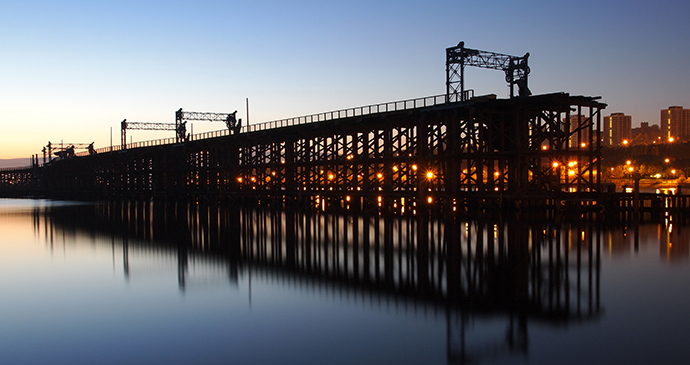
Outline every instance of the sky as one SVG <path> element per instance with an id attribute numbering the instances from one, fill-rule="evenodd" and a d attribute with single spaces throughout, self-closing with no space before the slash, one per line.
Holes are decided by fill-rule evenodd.
<path id="1" fill-rule="evenodd" d="M 131 1 L 64 1 L 3 1 L 0 18 L 0 159 L 25 158 L 40 152 L 47 143 L 92 143 L 98 148 L 119 143 L 121 120 L 174 123 L 176 110 L 228 113 L 236 110 L 245 123 L 248 98 L 250 124 L 353 107 L 445 94 L 445 49 L 464 41 L 466 47 L 519 56 L 530 53 L 529 87 L 534 94 L 565 92 L 575 95 L 600 96 L 608 105 L 604 115 L 620 111 L 632 116 L 633 128 L 644 121 L 658 125 L 660 110 L 672 105 L 690 106 L 690 26 L 687 21 L 690 5 L 687 1 L 458 1 L 299 1 Z M 467 67 L 464 87 L 475 90 L 475 95 L 491 94 L 506 98 L 509 91 L 502 72 Z M 172 131 L 128 131 L 128 137 L 135 141 L 174 137 Z M 221 123 L 193 122 L 194 133 L 225 128 Z"/>

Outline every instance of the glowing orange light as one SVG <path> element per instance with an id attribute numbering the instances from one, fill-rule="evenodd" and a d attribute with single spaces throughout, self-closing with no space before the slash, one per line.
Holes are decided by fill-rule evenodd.
<path id="1" fill-rule="evenodd" d="M 542 150 L 547 150 L 548 148 L 548 146 L 547 145 L 543 145 L 542 148 Z"/>
<path id="2" fill-rule="evenodd" d="M 581 143 L 581 147 L 584 148 L 586 147 L 586 143 L 582 142 L 584 143 Z"/>
<path id="3" fill-rule="evenodd" d="M 623 146 L 624 145 L 628 145 L 628 143 L 629 143 L 627 139 L 626 139 L 622 141 Z"/>
<path id="4" fill-rule="evenodd" d="M 237 180 L 240 184 L 241 183 L 243 182 L 243 178 L 242 177 L 238 177 Z"/>
<path id="5" fill-rule="evenodd" d="M 669 163 L 670 161 L 669 157 L 668 159 L 667 157 L 664 161 L 665 163 Z"/>
<path id="6" fill-rule="evenodd" d="M 426 174 L 427 179 L 433 179 L 434 177 L 434 173 L 432 171 L 428 171 Z"/>
<path id="7" fill-rule="evenodd" d="M 329 180 L 333 180 L 335 177 L 335 175 L 333 174 L 329 174 L 328 177 Z"/>
<path id="8" fill-rule="evenodd" d="M 393 166 L 393 168 L 392 168 L 394 172 L 397 172 L 398 171 L 398 167 L 397 166 Z"/>
<path id="9" fill-rule="evenodd" d="M 412 168 L 415 172 L 418 168 L 416 164 L 413 164 L 412 167 Z"/>
<path id="10" fill-rule="evenodd" d="M 430 195 L 427 200 L 429 202 L 427 203 L 432 203 L 433 201 L 433 199 Z"/>
<path id="11" fill-rule="evenodd" d="M 557 168 L 559 165 L 560 164 L 556 161 L 554 161 L 552 165 L 554 167 L 552 168 Z"/>
<path id="12" fill-rule="evenodd" d="M 674 142 L 674 137 L 669 137 L 668 140 L 670 143 Z"/>
<path id="13" fill-rule="evenodd" d="M 378 173 L 377 175 L 377 179 L 378 177 L 379 179 L 383 178 L 383 174 L 382 173 Z"/>

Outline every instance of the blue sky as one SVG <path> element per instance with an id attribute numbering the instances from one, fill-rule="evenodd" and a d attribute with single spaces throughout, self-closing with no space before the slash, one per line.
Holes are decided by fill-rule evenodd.
<path id="1" fill-rule="evenodd" d="M 0 15 L 0 159 L 36 155 L 47 142 L 95 142 L 96 147 L 109 146 L 112 127 L 114 144 L 119 142 L 119 122 L 126 117 L 130 121 L 174 122 L 174 111 L 180 108 L 191 111 L 233 112 L 245 119 L 245 98 L 249 98 L 251 124 L 260 122 L 370 104 L 445 93 L 445 49 L 464 40 L 467 47 L 515 55 L 530 52 L 530 88 L 534 94 L 565 91 L 577 95 L 601 96 L 609 105 L 604 115 L 619 111 L 633 116 L 634 127 L 643 121 L 659 124 L 659 111 L 673 104 L 690 108 L 690 26 L 687 21 L 690 5 L 684 1 L 548 1 L 418 1 L 396 2 L 382 1 L 316 2 L 253 1 L 240 4 L 228 1 L 27 1 L 4 3 Z M 504 98 L 509 93 L 501 72 L 467 68 L 466 85 L 478 94 L 494 93 Z M 137 140 L 173 137 L 171 132 L 130 131 L 128 135 Z M 225 128 L 221 124 L 194 122 L 194 133 Z"/>

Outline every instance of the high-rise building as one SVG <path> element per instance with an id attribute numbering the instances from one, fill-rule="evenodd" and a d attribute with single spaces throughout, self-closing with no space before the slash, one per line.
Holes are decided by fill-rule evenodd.
<path id="1" fill-rule="evenodd" d="M 619 112 L 620 113 L 613 113 L 609 116 L 604 116 L 604 125 L 602 138 L 603 138 L 602 142 L 603 146 L 620 146 L 631 142 L 632 124 L 632 117 Z"/>
<path id="2" fill-rule="evenodd" d="M 580 115 L 571 115 L 570 118 L 570 128 L 571 136 L 569 139 L 570 148 L 572 149 L 586 147 L 591 141 L 590 128 L 583 128 L 579 130 L 578 129 L 581 125 L 588 121 L 586 116 Z"/>
<path id="3" fill-rule="evenodd" d="M 690 109 L 685 109 L 681 106 L 671 106 L 667 109 L 661 110 L 660 117 L 661 134 L 662 140 L 668 141 L 672 141 L 671 138 L 675 140 L 686 140 L 690 139 Z"/>

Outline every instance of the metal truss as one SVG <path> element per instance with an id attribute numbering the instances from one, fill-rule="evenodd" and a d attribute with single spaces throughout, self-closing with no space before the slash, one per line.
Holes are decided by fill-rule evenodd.
<path id="1" fill-rule="evenodd" d="M 170 130 L 177 131 L 178 125 L 170 123 L 150 122 L 128 122 L 125 118 L 121 123 L 121 148 L 126 150 L 126 130 Z"/>
<path id="2" fill-rule="evenodd" d="M 238 133 L 241 127 L 241 119 L 236 119 L 236 115 L 237 111 L 230 113 L 195 112 L 184 111 L 181 107 L 176 113 L 176 120 L 175 125 L 178 132 L 177 137 L 178 141 L 186 139 L 186 121 L 198 121 L 221 122 L 225 123 L 229 131 L 234 133 Z"/>
<path id="3" fill-rule="evenodd" d="M 514 86 L 518 85 L 518 96 L 529 96 L 531 93 L 528 88 L 527 83 L 527 75 L 531 72 L 528 64 L 529 52 L 521 57 L 502 54 L 498 53 L 466 48 L 464 46 L 464 42 L 460 42 L 457 46 L 446 49 L 446 102 L 465 101 L 469 98 L 464 87 L 464 66 L 471 66 L 504 71 L 506 81 L 509 85 L 510 89 L 510 97 L 514 97 Z"/>

